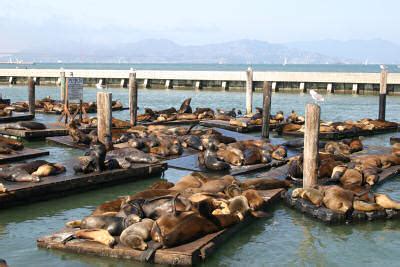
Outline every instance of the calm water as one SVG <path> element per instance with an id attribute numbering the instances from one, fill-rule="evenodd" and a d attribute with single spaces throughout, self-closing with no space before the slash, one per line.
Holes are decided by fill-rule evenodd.
<path id="1" fill-rule="evenodd" d="M 297 265 L 328 266 L 397 266 L 400 259 L 400 223 L 396 221 L 383 221 L 361 224 L 330 227 L 300 214 L 281 205 L 277 205 L 271 211 L 273 217 L 266 219 L 261 219 L 250 225 L 236 236 L 228 240 L 204 265 L 209 266 L 290 266 Z M 24 206 L 0 211 L 0 258 L 5 258 L 11 266 L 151 266 L 134 262 L 90 256 L 77 255 L 36 248 L 36 238 L 60 229 L 66 221 L 80 218 L 88 214 L 96 205 L 119 196 L 133 193 L 144 189 L 159 178 L 155 177 L 144 181 L 110 187 L 49 201 L 30 204 Z M 232 92 L 205 92 L 166 90 L 139 90 L 139 107 L 166 108 L 172 106 L 178 107 L 184 98 L 192 97 L 193 107 L 204 106 L 245 109 L 245 94 Z M 359 119 L 365 117 L 376 117 L 378 112 L 378 98 L 374 96 L 326 95 L 326 101 L 322 106 L 322 119 L 330 120 Z M 272 112 L 283 110 L 286 114 L 293 109 L 302 114 L 305 104 L 311 101 L 307 94 L 289 94 L 279 93 L 272 96 Z M 51 155 L 43 158 L 53 161 L 60 161 L 83 153 L 76 150 L 62 147 L 50 146 L 44 142 L 33 142 L 26 145 L 48 149 Z M 400 97 L 389 96 L 387 108 L 387 119 L 400 122 Z M 2 87 L 0 91 L 5 97 L 10 97 L 14 101 L 27 99 L 27 91 L 25 87 Z M 400 176 L 380 186 L 378 190 L 400 200 Z M 48 87 L 37 87 L 37 99 L 48 95 L 58 99 L 59 89 Z M 365 144 L 388 145 L 391 134 L 365 139 Z M 109 89 L 113 94 L 113 99 L 120 99 L 127 105 L 127 89 Z M 172 182 L 188 172 L 169 169 L 164 177 Z M 95 99 L 96 89 L 84 89 L 84 101 L 91 101 Z M 55 116 L 39 115 L 37 121 L 55 121 Z M 114 112 L 115 117 L 128 119 L 128 111 Z M 255 106 L 261 106 L 261 93 L 254 96 Z M 239 178 L 253 177 L 258 174 L 252 174 Z M 283 140 L 274 138 L 275 143 Z"/>

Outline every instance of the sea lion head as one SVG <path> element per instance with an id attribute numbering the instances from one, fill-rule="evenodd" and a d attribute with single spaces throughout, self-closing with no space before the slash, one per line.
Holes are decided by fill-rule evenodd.
<path id="1" fill-rule="evenodd" d="M 347 169 L 347 166 L 345 165 L 339 165 L 335 167 L 334 168 L 332 172 L 331 179 L 338 180 L 339 180 Z"/>
<path id="2" fill-rule="evenodd" d="M 291 196 L 293 198 L 297 198 L 301 197 L 302 193 L 304 190 L 303 188 L 297 188 L 293 190 Z"/>
<path id="3" fill-rule="evenodd" d="M 271 155 L 273 159 L 279 160 L 283 160 L 287 155 L 287 151 L 286 150 L 283 146 L 279 146 L 276 150 L 273 151 Z"/>
<path id="4" fill-rule="evenodd" d="M 238 184 L 234 183 L 232 183 L 226 187 L 224 191 L 226 195 L 230 198 L 240 195 L 241 195 L 242 191 Z"/>

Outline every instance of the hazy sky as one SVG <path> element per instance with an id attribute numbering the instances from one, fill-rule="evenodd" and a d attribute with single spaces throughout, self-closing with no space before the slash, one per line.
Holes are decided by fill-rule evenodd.
<path id="1" fill-rule="evenodd" d="M 4 51 L 42 45 L 66 45 L 73 40 L 78 43 L 99 42 L 105 44 L 136 41 L 147 38 L 166 38 L 182 44 L 202 44 L 248 38 L 280 43 L 294 41 L 333 39 L 343 40 L 380 38 L 400 43 L 400 34 L 399 19 L 400 1 L 392 0 L 268 0 L 199 0 L 195 1 L 185 0 L 109 0 L 105 1 L 99 0 L 0 0 L 0 49 Z"/>

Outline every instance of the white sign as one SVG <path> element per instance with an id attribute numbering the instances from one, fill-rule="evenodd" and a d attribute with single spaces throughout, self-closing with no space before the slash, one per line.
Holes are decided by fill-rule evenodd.
<path id="1" fill-rule="evenodd" d="M 71 77 L 67 79 L 68 96 L 68 100 L 82 100 L 83 98 L 83 78 L 82 78 Z"/>

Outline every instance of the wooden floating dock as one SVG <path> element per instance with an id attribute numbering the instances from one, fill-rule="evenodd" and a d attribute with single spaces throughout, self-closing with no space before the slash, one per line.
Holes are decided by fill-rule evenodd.
<path id="1" fill-rule="evenodd" d="M 143 122 L 139 122 L 140 125 L 148 126 L 151 125 L 169 125 L 173 126 L 180 125 L 188 125 L 199 124 L 200 120 L 196 119 L 198 120 L 181 120 L 165 121 L 161 121 Z"/>
<path id="2" fill-rule="evenodd" d="M 334 132 L 320 133 L 319 136 L 320 139 L 329 140 L 338 140 L 355 137 L 364 136 L 369 136 L 388 133 L 395 132 L 399 131 L 399 127 L 389 127 L 384 129 L 368 130 L 348 131 L 338 132 Z M 303 132 L 296 131 L 294 132 L 282 132 L 282 136 L 301 137 L 305 136 Z"/>
<path id="3" fill-rule="evenodd" d="M 257 132 L 261 132 L 262 125 L 250 125 L 246 127 L 232 125 L 228 122 L 230 121 L 218 120 L 203 120 L 205 121 L 200 121 L 200 125 L 206 127 L 212 127 L 224 129 L 241 133 Z M 278 124 L 270 124 L 270 130 L 271 130 L 275 129 Z"/>
<path id="4" fill-rule="evenodd" d="M 0 123 L 6 123 L 22 121 L 28 121 L 34 119 L 34 115 L 32 114 L 17 114 L 10 116 L 0 117 Z"/>
<path id="5" fill-rule="evenodd" d="M 42 108 L 36 108 L 35 111 L 36 113 L 52 115 L 61 115 L 62 112 L 58 111 L 46 111 Z M 118 111 L 129 110 L 129 108 L 128 107 L 124 107 L 122 108 L 114 109 L 113 107 L 112 111 L 114 112 Z M 93 111 L 89 112 L 85 112 L 88 114 L 94 114 L 98 112 L 96 111 Z"/>
<path id="6" fill-rule="evenodd" d="M 47 137 L 56 136 L 61 136 L 68 135 L 68 131 L 66 128 L 56 127 L 49 127 L 49 128 L 41 130 L 30 130 L 8 129 L 0 129 L 0 135 L 7 137 L 13 137 L 25 139 L 43 139 Z"/>
<path id="7" fill-rule="evenodd" d="M 21 160 L 29 159 L 42 156 L 49 155 L 49 152 L 44 150 L 28 148 L 24 148 L 23 150 L 19 151 L 15 151 L 14 150 L 12 154 L 0 154 L 0 162 L 1 164 L 5 163 L 9 163 Z"/>
<path id="8" fill-rule="evenodd" d="M 318 207 L 313 204 L 309 201 L 299 198 L 292 198 L 290 192 L 289 192 L 285 198 L 286 202 L 289 206 L 326 223 L 337 224 L 341 224 L 349 222 L 359 222 L 380 219 L 400 218 L 400 211 L 393 210 L 389 209 L 371 212 L 354 211 L 351 215 L 347 215 L 335 212 L 322 206 Z M 376 187 L 388 180 L 395 177 L 400 174 L 400 165 L 396 165 L 383 170 L 379 175 L 379 179 L 374 187 Z M 363 155 L 383 154 L 390 153 L 390 148 L 386 147 L 370 146 L 363 150 L 351 155 L 352 158 Z M 325 184 L 330 183 L 329 179 L 319 179 L 318 184 Z"/>
<path id="9" fill-rule="evenodd" d="M 268 170 L 274 167 L 278 167 L 283 165 L 287 163 L 287 161 L 281 161 L 273 160 L 269 163 L 262 163 L 250 165 L 242 166 L 235 166 L 231 165 L 231 169 L 223 171 L 217 173 L 222 173 L 226 174 L 235 175 L 243 174 L 255 171 L 264 170 Z M 215 172 L 199 166 L 198 161 L 198 154 L 188 156 L 170 160 L 167 161 L 169 167 L 180 169 L 193 171 L 200 172 L 205 172 L 210 173 Z"/>
<path id="10" fill-rule="evenodd" d="M 192 242 L 181 245 L 176 247 L 164 249 L 160 249 L 156 251 L 153 262 L 157 264 L 174 265 L 195 265 L 207 259 L 217 248 L 221 246 L 231 237 L 238 233 L 242 229 L 248 226 L 255 218 L 248 216 L 245 220 L 235 225 L 217 232 L 202 237 Z M 64 245 L 61 241 L 63 235 L 70 233 L 74 230 L 71 229 L 65 229 L 60 232 L 37 239 L 37 244 L 39 248 L 53 249 L 80 254 L 87 254 L 95 256 L 100 256 L 139 261 L 141 261 L 142 251 L 131 249 L 118 244 L 113 248 L 91 241 L 85 240 L 73 240 L 68 242 Z M 272 190 L 260 190 L 259 192 L 263 197 L 265 201 L 265 209 L 280 199 L 285 189 L 274 189 Z"/>
<path id="11" fill-rule="evenodd" d="M 82 191 L 86 191 L 90 189 L 102 186 L 106 184 L 115 184 L 123 182 L 131 182 L 146 178 L 150 176 L 157 175 L 167 169 L 166 163 L 148 164 L 135 164 L 135 167 L 128 169 L 118 169 L 106 171 L 99 173 L 95 172 L 87 174 L 74 174 L 73 167 L 77 160 L 72 160 L 62 163 L 66 167 L 67 171 L 61 174 L 55 176 L 45 177 L 38 183 L 28 182 L 13 182 L 0 180 L 7 189 L 6 193 L 0 193 L 0 208 L 5 208 L 16 205 L 30 203 L 37 201 L 60 197 L 60 196 Z"/>

